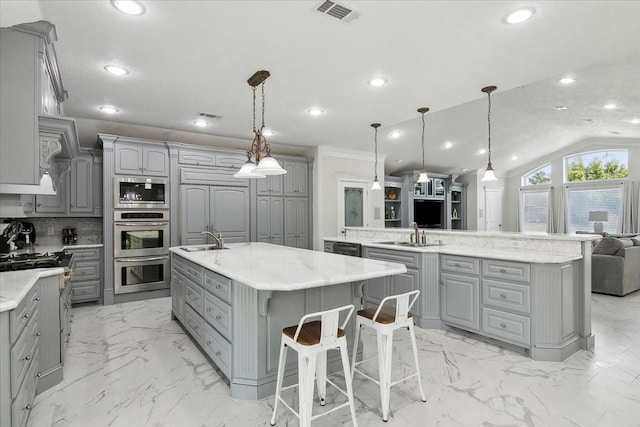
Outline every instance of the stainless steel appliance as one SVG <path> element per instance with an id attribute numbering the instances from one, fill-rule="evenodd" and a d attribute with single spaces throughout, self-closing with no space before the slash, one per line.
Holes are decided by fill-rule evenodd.
<path id="1" fill-rule="evenodd" d="M 144 211 L 114 211 L 114 258 L 142 256 L 140 257 L 145 257 L 156 255 L 163 255 L 168 254 L 169 243 L 169 212 L 165 210 L 148 210 Z"/>
<path id="2" fill-rule="evenodd" d="M 127 177 L 116 177 L 114 184 L 114 208 L 119 209 L 169 209 L 169 183 L 167 179 L 155 178 Z"/>
<path id="3" fill-rule="evenodd" d="M 43 253 L 13 254 L 9 255 L 0 255 L 0 272 L 23 270 L 39 268 L 61 267 L 65 268 L 65 277 L 70 276 L 73 272 L 72 264 L 73 255 L 60 251 L 61 252 Z"/>
<path id="4" fill-rule="evenodd" d="M 118 258 L 114 259 L 114 290 L 115 294 L 120 294 L 161 289 L 169 288 L 169 254 L 158 256 L 126 258 Z"/>
<path id="5" fill-rule="evenodd" d="M 345 242 L 340 242 L 332 241 L 334 242 L 327 241 L 325 244 L 325 252 L 329 252 L 337 254 L 345 255 L 350 256 L 361 257 L 361 245 L 357 243 Z"/>

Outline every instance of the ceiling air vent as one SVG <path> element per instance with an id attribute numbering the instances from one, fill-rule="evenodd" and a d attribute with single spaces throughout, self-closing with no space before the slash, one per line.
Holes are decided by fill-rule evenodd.
<path id="1" fill-rule="evenodd" d="M 201 112 L 197 114 L 200 117 L 204 117 L 214 119 L 220 119 L 223 117 L 220 115 L 213 114 Z"/>
<path id="2" fill-rule="evenodd" d="M 330 0 L 327 0 L 320 4 L 320 6 L 316 10 L 324 14 L 335 18 L 344 22 L 351 22 L 359 17 L 359 14 L 352 9 L 340 4 Z"/>

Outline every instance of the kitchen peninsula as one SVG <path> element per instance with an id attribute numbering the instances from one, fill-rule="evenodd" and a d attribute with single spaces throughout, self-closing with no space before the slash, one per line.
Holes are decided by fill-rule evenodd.
<path id="1" fill-rule="evenodd" d="M 177 318 L 191 336 L 230 381 L 231 395 L 238 398 L 257 399 L 274 393 L 281 336 L 283 327 L 297 324 L 302 316 L 308 313 L 350 304 L 360 307 L 364 281 L 406 272 L 406 266 L 397 263 L 370 260 L 263 243 L 234 243 L 217 250 L 204 250 L 206 246 L 170 247 L 172 275 L 172 318 Z M 297 359 L 290 357 L 285 372 L 285 381 L 293 382 L 297 372 Z M 340 367 L 338 354 L 328 357 L 329 373 Z M 353 322 L 349 322 L 347 338 L 353 337 Z"/>

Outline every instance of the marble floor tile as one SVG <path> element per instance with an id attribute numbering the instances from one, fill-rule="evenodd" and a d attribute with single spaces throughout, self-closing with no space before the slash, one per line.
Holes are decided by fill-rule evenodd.
<path id="1" fill-rule="evenodd" d="M 450 331 L 416 329 L 421 371 L 427 402 L 421 402 L 415 380 L 409 380 L 392 388 L 389 423 L 382 422 L 378 387 L 358 374 L 353 380 L 358 423 L 362 426 L 460 426 L 623 427 L 640 426 L 640 291 L 622 298 L 594 294 L 592 327 L 597 340 L 593 351 L 580 351 L 561 363 L 534 361 L 521 354 Z M 273 406 L 273 397 L 257 401 L 232 399 L 226 381 L 199 351 L 176 322 L 170 320 L 171 299 L 165 298 L 108 306 L 89 305 L 73 308 L 72 336 L 66 355 L 63 382 L 37 397 L 28 423 L 28 427 L 173 426 L 185 427 L 216 426 L 268 426 Z M 413 371 L 413 362 L 408 334 L 401 331 L 395 335 L 393 374 L 396 379 Z M 343 409 L 318 420 L 313 425 L 324 426 L 351 425 L 349 410 Z M 363 337 L 365 359 L 376 353 L 375 336 L 365 328 Z M 281 406 L 276 425 L 286 427 L 297 426 L 296 418 Z M 314 406 L 314 413 L 325 411 L 333 403 L 343 402 L 345 397 L 329 387 L 326 407 Z M 377 362 L 363 363 L 363 368 L 377 378 Z M 293 389 L 284 396 L 291 405 L 297 406 L 297 394 Z M 345 382 L 339 373 L 333 379 L 338 383 Z"/>

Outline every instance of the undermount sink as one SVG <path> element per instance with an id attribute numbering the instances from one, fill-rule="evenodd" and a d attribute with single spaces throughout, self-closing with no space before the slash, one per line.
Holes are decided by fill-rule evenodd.
<path id="1" fill-rule="evenodd" d="M 182 250 L 188 252 L 192 252 L 207 251 L 214 250 L 229 249 L 225 247 L 220 247 L 213 245 L 207 245 L 209 246 L 188 247 L 181 247 Z"/>
<path id="2" fill-rule="evenodd" d="M 399 246 L 412 247 L 418 247 L 416 248 L 423 247 L 438 246 L 442 246 L 442 244 L 438 243 L 418 243 L 403 241 L 388 241 L 386 242 L 375 242 L 376 244 L 391 245 Z"/>

